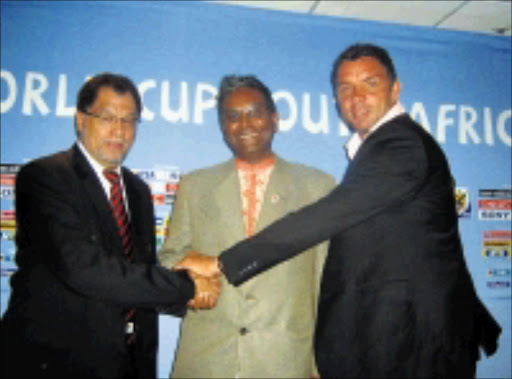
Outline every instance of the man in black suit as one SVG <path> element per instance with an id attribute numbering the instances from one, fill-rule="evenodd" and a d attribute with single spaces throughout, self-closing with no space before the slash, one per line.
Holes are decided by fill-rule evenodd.
<path id="1" fill-rule="evenodd" d="M 214 273 L 221 269 L 231 284 L 237 285 L 325 239 L 330 239 L 330 247 L 323 273 L 315 339 L 316 358 L 321 377 L 474 377 L 479 344 L 490 354 L 494 352 L 500 328 L 478 300 L 462 251 L 449 165 L 442 150 L 432 137 L 406 114 L 399 101 L 400 87 L 391 58 L 383 48 L 367 44 L 357 44 L 350 47 L 336 59 L 332 73 L 332 83 L 338 109 L 344 120 L 355 132 L 346 147 L 350 162 L 342 181 L 330 194 L 311 205 L 290 214 L 253 237 L 238 244 L 222 253 L 218 259 L 207 257 L 187 257 L 177 266 L 205 274 Z"/>
<path id="2" fill-rule="evenodd" d="M 71 149 L 30 162 L 21 169 L 16 180 L 17 264 L 18 269 L 11 279 L 12 295 L 2 322 L 2 362 L 0 366 L 4 377 L 41 377 L 150 378 L 156 376 L 157 320 L 156 306 L 161 306 L 178 316 L 184 315 L 188 303 L 192 307 L 209 307 L 214 305 L 219 283 L 218 279 L 211 281 L 195 277 L 194 282 L 185 273 L 170 271 L 156 265 L 153 207 L 149 187 L 133 173 L 121 165 L 134 141 L 142 106 L 140 97 L 134 84 L 127 77 L 106 73 L 94 77 L 83 85 L 78 95 L 76 120 L 77 142 Z"/>

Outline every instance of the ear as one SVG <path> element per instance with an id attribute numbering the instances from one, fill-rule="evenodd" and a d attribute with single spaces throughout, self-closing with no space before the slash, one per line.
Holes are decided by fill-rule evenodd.
<path id="1" fill-rule="evenodd" d="M 78 133 L 80 133 L 82 130 L 83 129 L 84 115 L 81 111 L 77 110 L 76 113 L 76 128 Z"/>
<path id="2" fill-rule="evenodd" d="M 401 85 L 397 78 L 397 80 L 392 84 L 391 93 L 391 95 L 392 103 L 395 104 L 399 101 L 400 95 Z"/>
<path id="3" fill-rule="evenodd" d="M 271 118 L 271 119 L 273 127 L 273 131 L 275 134 L 278 130 L 278 128 L 280 117 L 279 113 L 276 112 L 272 113 Z"/>

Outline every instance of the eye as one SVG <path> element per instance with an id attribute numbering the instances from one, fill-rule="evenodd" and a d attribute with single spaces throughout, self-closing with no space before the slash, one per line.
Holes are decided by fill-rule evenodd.
<path id="1" fill-rule="evenodd" d="M 122 118 L 120 119 L 121 123 L 128 125 L 132 125 L 138 122 L 138 119 L 137 119 L 133 117 L 129 117 L 125 118 Z"/>
<path id="2" fill-rule="evenodd" d="M 238 112 L 230 111 L 226 111 L 225 117 L 226 115 L 226 120 L 231 121 L 229 122 L 234 122 L 239 120 L 240 119 L 240 115 Z"/>
<path id="3" fill-rule="evenodd" d="M 248 112 L 248 115 L 253 118 L 262 118 L 264 115 L 264 110 L 261 108 L 257 108 Z"/>
<path id="4" fill-rule="evenodd" d="M 373 77 L 366 80 L 367 85 L 371 88 L 374 88 L 378 86 L 379 84 L 379 79 L 375 77 Z"/>
<path id="5" fill-rule="evenodd" d="M 352 90 L 352 86 L 344 84 L 340 84 L 338 88 L 338 93 L 341 95 L 345 95 L 349 94 Z"/>
<path id="6" fill-rule="evenodd" d="M 104 114 L 99 116 L 100 120 L 106 123 L 110 124 L 115 123 L 116 119 L 116 117 L 112 115 L 111 115 Z"/>

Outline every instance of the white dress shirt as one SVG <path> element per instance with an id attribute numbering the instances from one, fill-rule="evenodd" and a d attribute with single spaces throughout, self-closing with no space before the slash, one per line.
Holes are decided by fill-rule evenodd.
<path id="1" fill-rule="evenodd" d="M 87 150 L 79 140 L 77 140 L 77 145 L 86 158 L 89 163 L 93 169 L 101 184 L 108 199 L 110 199 L 110 193 L 111 185 L 110 183 L 103 174 L 105 168 L 96 160 L 89 154 Z M 123 192 L 123 198 L 126 212 L 130 218 L 130 215 L 128 203 L 124 184 L 120 166 L 118 166 L 114 169 L 111 170 L 114 171 L 119 175 L 121 185 Z"/>

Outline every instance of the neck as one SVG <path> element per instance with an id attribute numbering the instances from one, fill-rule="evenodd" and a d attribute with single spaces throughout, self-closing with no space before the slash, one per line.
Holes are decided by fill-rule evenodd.
<path id="1" fill-rule="evenodd" d="M 369 132 L 368 130 L 363 130 L 365 131 L 357 131 L 357 133 L 361 139 L 362 140 L 363 140 L 368 136 Z"/>
<path id="2" fill-rule="evenodd" d="M 238 168 L 253 168 L 251 169 L 260 168 L 266 168 L 271 166 L 275 164 L 276 160 L 276 157 L 274 153 L 273 153 L 268 156 L 264 158 L 254 161 L 245 160 L 237 157 L 235 159 L 237 167 Z"/>

